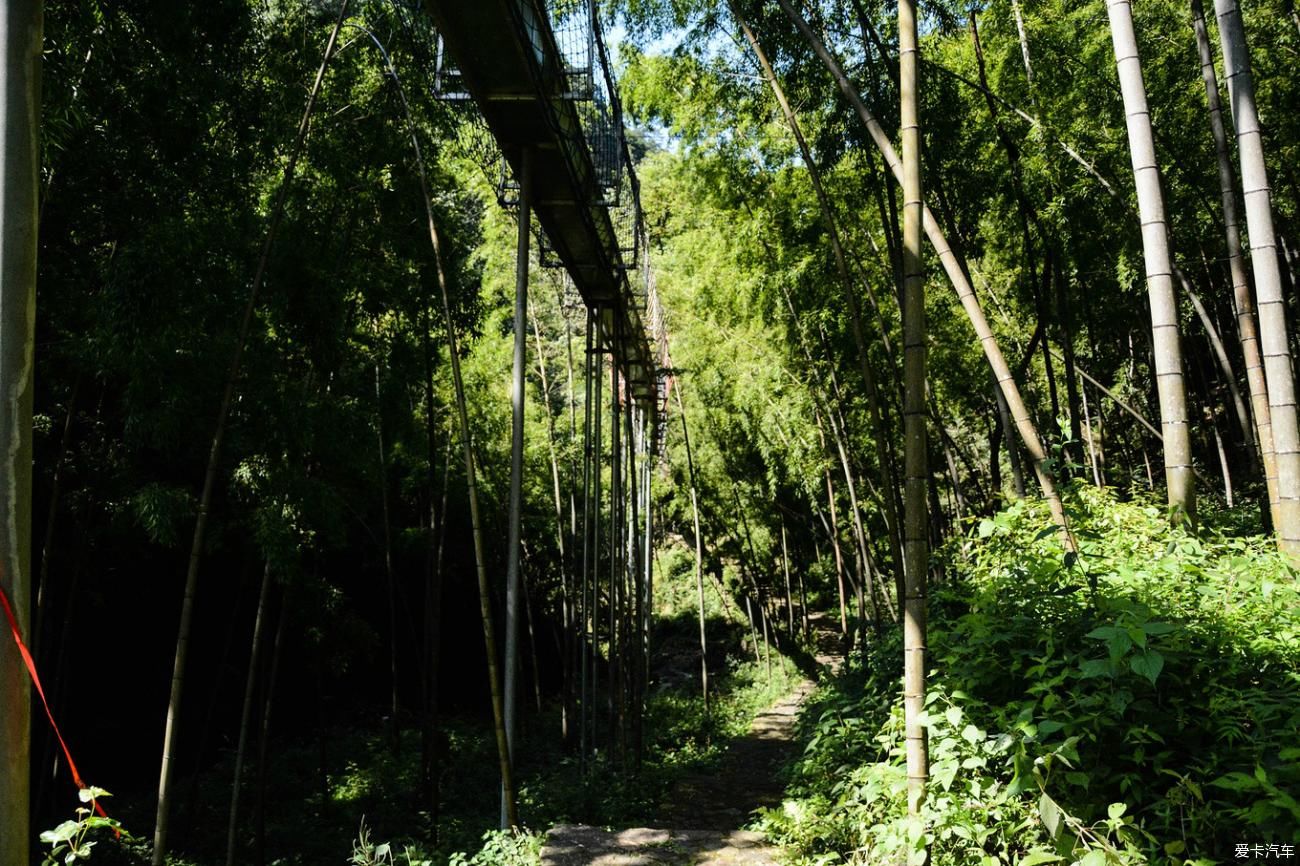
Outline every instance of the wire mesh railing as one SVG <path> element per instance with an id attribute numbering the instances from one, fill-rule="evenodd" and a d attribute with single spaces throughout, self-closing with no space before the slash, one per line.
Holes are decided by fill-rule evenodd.
<path id="1" fill-rule="evenodd" d="M 480 112 L 504 111 L 503 100 L 527 100 L 543 107 L 550 133 L 566 155 L 566 167 L 591 241 L 574 244 L 573 238 L 563 238 L 564 250 L 539 230 L 538 248 L 541 265 L 571 270 L 571 278 L 583 282 L 595 268 L 606 273 L 624 295 L 630 323 L 643 329 L 649 355 L 640 359 L 652 369 L 662 361 L 662 313 L 654 296 L 652 277 L 645 268 L 645 231 L 641 212 L 639 184 L 625 132 L 622 104 L 601 22 L 599 0 L 514 0 L 507 17 L 518 41 L 525 47 L 524 61 L 532 71 L 527 79 L 519 78 L 513 93 L 471 93 L 478 80 L 467 82 L 458 70 L 439 35 L 431 32 L 423 37 L 430 53 L 427 68 L 433 70 L 430 90 L 456 118 L 457 142 L 461 152 L 479 162 L 495 183 L 499 202 L 510 207 L 518 203 L 519 184 L 512 167 L 519 159 L 506 159 Z M 664 391 L 662 383 L 646 382 L 651 392 Z M 412 0 L 390 0 L 396 5 L 409 5 Z M 412 23 L 413 39 L 420 38 Z"/>
<path id="2" fill-rule="evenodd" d="M 543 72 L 551 73 L 538 97 L 571 104 L 579 120 L 580 140 L 572 143 L 583 145 L 593 178 L 589 187 L 593 205 L 618 206 L 628 188 L 624 176 L 629 168 L 621 104 L 594 0 L 521 0 L 519 21 L 530 44 L 540 53 Z M 472 98 L 465 82 L 439 35 L 432 38 L 434 47 L 432 92 L 437 99 L 448 103 L 469 102 Z M 518 184 L 507 164 L 499 168 L 498 194 L 504 204 L 517 201 Z M 495 164 L 501 162 L 499 154 L 493 155 Z M 404 0 L 392 0 L 398 6 Z M 549 25 L 549 33 L 540 32 Z"/>

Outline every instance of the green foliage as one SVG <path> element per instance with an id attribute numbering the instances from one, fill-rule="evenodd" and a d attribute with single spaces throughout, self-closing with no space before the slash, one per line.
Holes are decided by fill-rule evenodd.
<path id="1" fill-rule="evenodd" d="M 353 844 L 353 851 L 348 863 L 352 866 L 421 866 L 432 866 L 433 860 L 421 859 L 414 848 L 408 846 L 402 853 L 399 860 L 389 843 L 374 844 L 370 841 L 369 832 L 363 819 L 356 839 Z"/>
<path id="2" fill-rule="evenodd" d="M 1069 497 L 1079 556 L 1066 555 L 1040 504 L 1019 500 L 941 551 L 951 580 L 934 588 L 930 623 L 931 681 L 925 719 L 930 741 L 931 780 L 921 825 L 906 820 L 901 709 L 896 702 L 902 650 L 895 634 L 880 640 L 810 706 L 803 723 L 808 745 L 785 806 L 767 814 L 767 826 L 811 857 L 830 854 L 866 863 L 929 843 L 937 861 L 954 866 L 1041 863 L 1210 863 L 1231 855 L 1233 843 L 1245 840 L 1300 841 L 1300 644 L 1300 598 L 1295 573 L 1265 539 L 1229 536 L 1210 525 L 1199 538 L 1169 526 L 1160 508 L 1140 503 L 1119 503 L 1108 493 L 1083 487 Z"/>
<path id="3" fill-rule="evenodd" d="M 69 866 L 90 860 L 93 848 L 98 844 L 98 840 L 90 838 L 96 831 L 111 830 L 120 838 L 129 838 L 117 820 L 95 814 L 97 800 L 111 795 L 102 788 L 88 787 L 79 790 L 79 799 L 83 805 L 75 808 L 76 819 L 64 821 L 55 828 L 41 833 L 39 837 L 40 841 L 51 846 L 42 862 L 43 866 Z"/>
<path id="4" fill-rule="evenodd" d="M 483 843 L 478 853 L 471 857 L 458 853 L 451 856 L 448 866 L 533 866 L 540 863 L 540 853 L 544 838 L 541 834 L 524 831 L 510 831 L 494 830 L 486 833 L 483 838 Z"/>

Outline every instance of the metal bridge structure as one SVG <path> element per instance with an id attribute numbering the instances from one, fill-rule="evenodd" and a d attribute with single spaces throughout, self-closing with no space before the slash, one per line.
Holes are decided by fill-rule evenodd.
<path id="1" fill-rule="evenodd" d="M 644 316 L 649 302 L 644 280 L 634 279 L 643 248 L 638 184 L 624 133 L 621 110 L 595 7 L 590 0 L 425 0 L 438 30 L 436 89 L 440 99 L 473 101 L 504 159 L 501 188 L 503 204 L 526 202 L 541 231 L 543 264 L 564 268 L 603 333 L 619 335 L 611 348 L 633 397 L 653 412 L 659 395 L 656 338 Z"/>
<path id="2" fill-rule="evenodd" d="M 504 681 L 504 722 L 512 764 L 518 703 L 517 662 L 521 601 L 520 534 L 524 367 L 531 238 L 537 237 L 541 265 L 563 269 L 587 313 L 581 491 L 575 496 L 568 549 L 563 548 L 564 704 L 565 735 L 586 768 L 595 760 L 630 768 L 640 763 L 653 591 L 653 463 L 661 442 L 667 395 L 664 319 L 648 264 L 636 173 L 624 129 L 621 107 L 594 0 L 423 0 L 436 34 L 433 86 L 437 99 L 464 107 L 463 119 L 493 145 L 475 153 L 496 176 L 499 203 L 517 209 L 514 393 Z M 503 784 L 502 825 L 509 823 L 510 791 Z"/>

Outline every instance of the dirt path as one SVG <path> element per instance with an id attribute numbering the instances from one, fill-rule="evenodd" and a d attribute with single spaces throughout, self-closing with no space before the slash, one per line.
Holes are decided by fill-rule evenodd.
<path id="1" fill-rule="evenodd" d="M 795 722 L 799 707 L 815 686 L 810 680 L 802 680 L 790 693 L 756 717 L 747 735 L 731 744 L 716 771 L 685 776 L 673 789 L 650 827 L 613 831 L 581 825 L 560 825 L 549 831 L 542 855 L 542 866 L 758 866 L 776 866 L 778 851 L 767 844 L 762 834 L 743 829 L 756 809 L 780 804 L 783 791 L 781 768 L 794 757 Z M 836 667 L 839 658 L 819 654 L 816 661 L 825 666 Z"/>

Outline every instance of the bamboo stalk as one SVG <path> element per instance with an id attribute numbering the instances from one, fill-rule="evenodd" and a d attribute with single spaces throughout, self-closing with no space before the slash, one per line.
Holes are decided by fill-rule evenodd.
<path id="1" fill-rule="evenodd" d="M 965 271 L 930 210 L 922 203 L 922 228 L 932 244 L 974 330 L 1010 410 L 1016 428 L 1031 456 L 1039 484 L 1055 523 L 1061 528 L 1063 541 L 1068 549 L 1074 550 L 1074 541 L 1068 530 L 1068 523 L 1060 497 L 1046 464 L 1048 456 L 1013 377 Z M 902 182 L 903 168 L 890 139 L 854 87 L 841 66 L 789 0 L 779 0 L 780 6 L 834 77 L 841 91 L 852 105 L 898 181 Z"/>
<path id="2" fill-rule="evenodd" d="M 208 455 L 186 575 L 164 734 L 152 859 L 152 866 L 163 866 L 166 855 L 172 793 L 173 753 L 179 733 L 179 721 L 200 564 L 206 540 L 206 532 L 227 425 L 243 357 L 275 238 L 282 219 L 288 194 L 329 62 L 334 55 L 339 33 L 347 16 L 350 0 L 343 0 L 308 97 L 271 211 L 270 220 L 240 324 L 233 354 L 227 374 Z"/>

